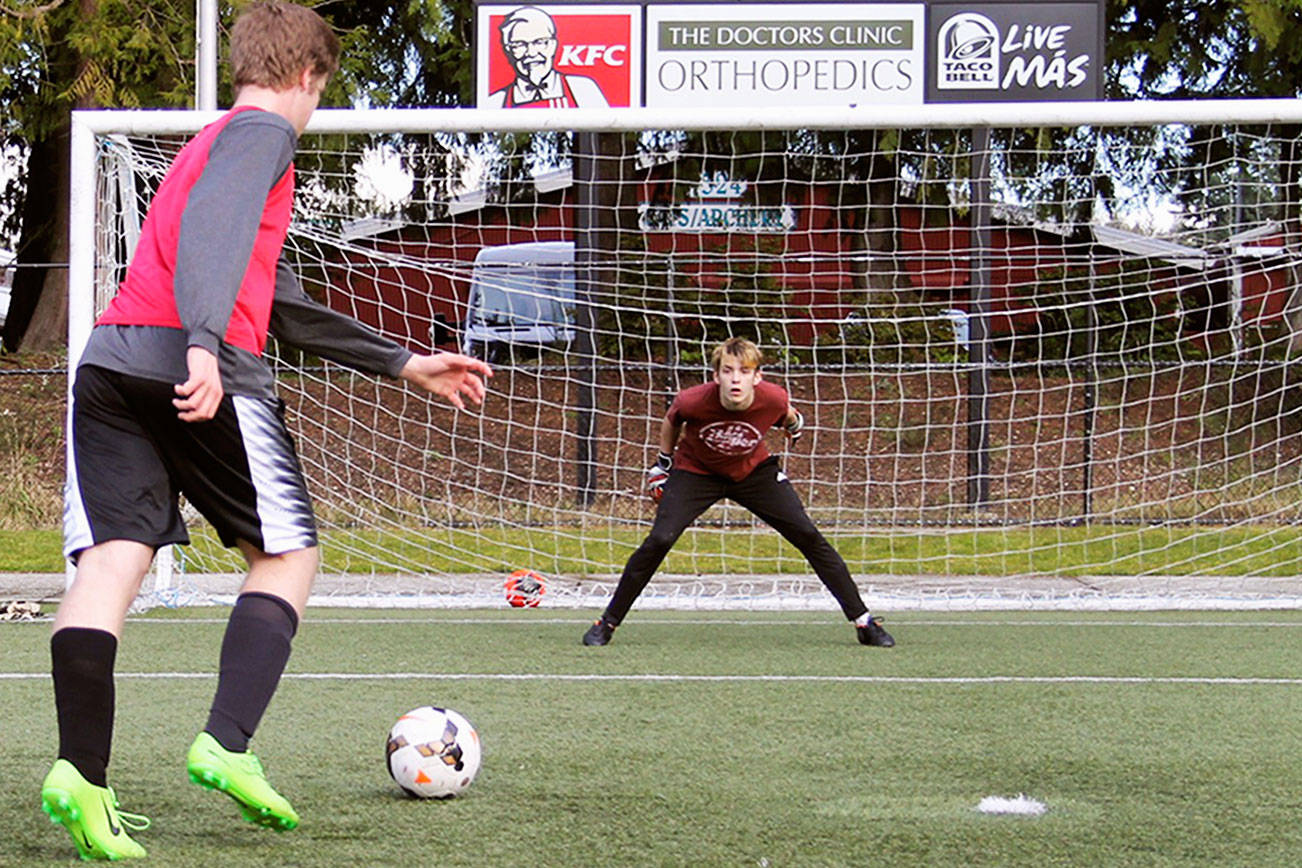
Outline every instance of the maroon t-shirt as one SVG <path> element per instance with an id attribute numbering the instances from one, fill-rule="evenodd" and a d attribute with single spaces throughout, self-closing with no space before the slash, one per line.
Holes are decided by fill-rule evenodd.
<path id="1" fill-rule="evenodd" d="M 763 439 L 765 432 L 783 422 L 789 410 L 789 394 L 781 387 L 762 380 L 755 387 L 754 400 L 747 409 L 736 411 L 724 409 L 719 397 L 719 385 L 713 381 L 685 389 L 677 395 L 667 414 L 673 425 L 685 424 L 674 455 L 674 467 L 699 474 L 717 474 L 738 482 L 748 476 L 770 453 Z"/>

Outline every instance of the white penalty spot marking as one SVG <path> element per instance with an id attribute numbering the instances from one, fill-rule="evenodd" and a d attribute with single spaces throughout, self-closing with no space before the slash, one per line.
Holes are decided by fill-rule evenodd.
<path id="1" fill-rule="evenodd" d="M 1035 816 L 1042 815 L 1047 810 L 1047 806 L 1042 802 L 1019 793 L 1016 797 L 1010 798 L 992 795 L 982 798 L 976 807 L 977 811 L 988 814 L 1006 814 Z"/>

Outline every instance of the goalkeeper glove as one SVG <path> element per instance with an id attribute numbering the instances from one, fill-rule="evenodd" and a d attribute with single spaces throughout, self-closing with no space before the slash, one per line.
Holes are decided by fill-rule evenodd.
<path id="1" fill-rule="evenodd" d="M 798 440 L 802 433 L 805 423 L 803 415 L 796 409 L 794 418 L 785 423 L 784 428 L 788 437 L 793 441 Z"/>
<path id="2" fill-rule="evenodd" d="M 671 454 L 660 452 L 654 465 L 647 469 L 647 490 L 654 501 L 659 502 L 663 495 L 663 490 L 668 478 L 669 472 L 672 467 L 673 460 Z"/>

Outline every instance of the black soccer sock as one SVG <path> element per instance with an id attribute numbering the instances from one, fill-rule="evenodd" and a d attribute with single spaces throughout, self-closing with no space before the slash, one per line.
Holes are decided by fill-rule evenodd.
<path id="1" fill-rule="evenodd" d="M 107 786 L 106 777 L 112 739 L 115 699 L 113 673 L 118 640 L 112 633 L 98 629 L 67 627 L 52 634 L 50 645 L 59 740 L 58 756 L 72 764 L 89 783 L 102 787 Z"/>
<path id="2" fill-rule="evenodd" d="M 290 655 L 292 638 L 296 632 L 298 619 L 293 607 L 286 601 L 270 594 L 247 592 L 238 597 L 228 622 L 221 649 L 218 685 L 205 729 L 228 751 L 244 752 L 271 699 Z"/>

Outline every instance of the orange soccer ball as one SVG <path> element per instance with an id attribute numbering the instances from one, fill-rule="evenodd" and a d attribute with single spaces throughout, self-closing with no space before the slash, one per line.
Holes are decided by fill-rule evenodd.
<path id="1" fill-rule="evenodd" d="M 540 574 L 534 571 L 525 569 L 518 569 L 511 573 L 504 584 L 506 600 L 511 607 L 538 607 L 545 590 L 545 580 Z"/>

